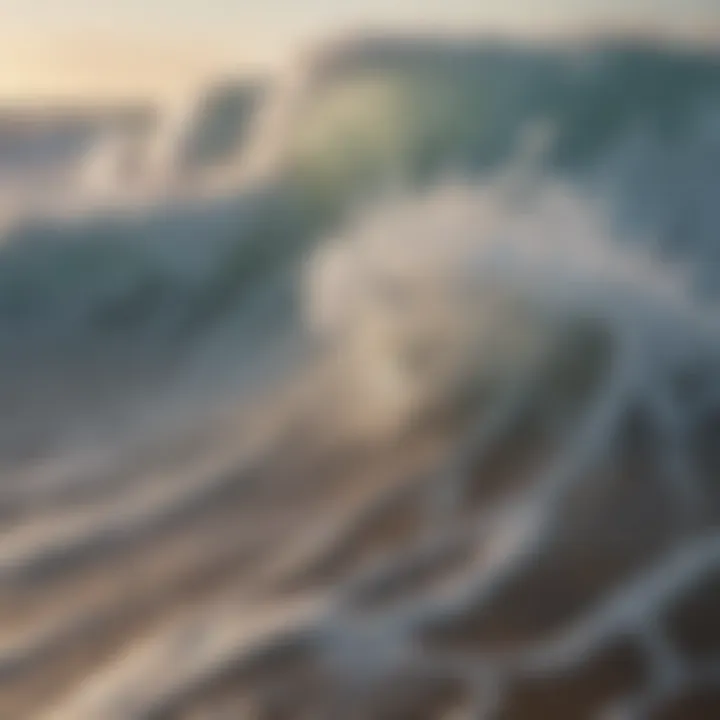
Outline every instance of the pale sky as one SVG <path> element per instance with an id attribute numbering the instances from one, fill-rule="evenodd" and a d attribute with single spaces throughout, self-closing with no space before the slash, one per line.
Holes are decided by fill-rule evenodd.
<path id="1" fill-rule="evenodd" d="M 219 70 L 251 70 L 284 62 L 296 47 L 316 38 L 360 28 L 404 28 L 535 33 L 613 27 L 682 36 L 699 34 L 720 39 L 720 0 L 0 0 L 0 97 L 24 97 L 93 95 L 118 96 L 175 93 L 201 81 Z"/>

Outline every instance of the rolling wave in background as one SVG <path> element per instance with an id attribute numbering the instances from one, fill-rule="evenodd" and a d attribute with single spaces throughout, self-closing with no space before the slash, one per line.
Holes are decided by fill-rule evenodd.
<path id="1" fill-rule="evenodd" d="M 374 37 L 322 46 L 278 81 L 219 83 L 180 108 L 0 119 L 0 161 L 3 237 L 0 247 L 0 623 L 0 717 L 69 720 L 189 718 L 438 719 L 712 718 L 720 713 L 718 422 L 720 418 L 720 56 L 690 50 L 609 42 L 549 49 L 506 42 Z"/>

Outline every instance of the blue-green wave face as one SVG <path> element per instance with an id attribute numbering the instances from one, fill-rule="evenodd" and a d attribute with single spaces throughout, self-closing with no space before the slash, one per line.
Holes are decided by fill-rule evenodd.
<path id="1" fill-rule="evenodd" d="M 516 155 L 528 133 L 541 126 L 547 137 L 543 158 L 549 168 L 568 172 L 596 168 L 625 143 L 640 137 L 665 149 L 689 142 L 708 106 L 720 106 L 720 62 L 718 58 L 667 51 L 618 47 L 581 49 L 559 52 L 470 46 L 414 45 L 397 48 L 370 45 L 345 51 L 320 63 L 319 80 L 291 127 L 288 171 L 306 193 L 326 199 L 371 192 L 392 183 L 423 184 L 446 172 L 481 172 L 503 165 Z"/>

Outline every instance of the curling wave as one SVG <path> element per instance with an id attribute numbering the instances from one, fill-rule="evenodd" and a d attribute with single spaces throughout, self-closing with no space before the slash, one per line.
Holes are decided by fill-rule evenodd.
<path id="1" fill-rule="evenodd" d="M 3 361 L 0 511 L 0 717 L 54 720 L 189 720 L 193 718 L 381 720 L 652 718 L 692 720 L 719 715 L 718 652 L 720 340 L 717 251 L 717 59 L 616 48 L 580 55 L 381 40 L 323 52 L 256 120 L 268 130 L 250 134 L 260 173 L 245 154 L 222 197 L 156 198 L 135 215 L 21 228 L 0 248 L 0 357 Z"/>

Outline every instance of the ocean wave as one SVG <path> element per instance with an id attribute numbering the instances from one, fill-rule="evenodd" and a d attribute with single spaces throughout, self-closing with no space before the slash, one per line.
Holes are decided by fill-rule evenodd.
<path id="1" fill-rule="evenodd" d="M 0 248 L 0 401 L 4 410 L 0 438 L 0 716 L 53 720 L 188 720 L 192 718 L 456 719 L 702 718 L 717 715 L 717 613 L 720 374 L 717 249 L 718 67 L 716 57 L 622 47 L 554 52 L 382 39 L 323 50 L 258 110 L 248 142 L 219 186 L 154 194 L 131 216 L 126 206 L 18 228 Z"/>
<path id="2" fill-rule="evenodd" d="M 52 219 L 10 233 L 0 250 L 4 323 L 14 331 L 36 327 L 32 317 L 47 314 L 48 326 L 63 328 L 75 322 L 69 318 L 123 314 L 124 304 L 147 316 L 155 298 L 173 294 L 172 304 L 187 305 L 178 294 L 211 296 L 213 283 L 227 297 L 246 282 L 248 273 L 222 270 L 223 265 L 253 267 L 253 262 L 238 259 L 254 253 L 281 265 L 289 248 L 312 246 L 327 228 L 389 193 L 435 184 L 447 176 L 484 177 L 501 170 L 541 181 L 546 176 L 580 184 L 606 201 L 606 211 L 635 237 L 649 236 L 691 260 L 701 252 L 710 275 L 718 265 L 714 233 L 720 219 L 713 195 L 720 149 L 717 106 L 720 101 L 720 70 L 716 56 L 618 46 L 550 51 L 498 46 L 386 39 L 349 42 L 320 51 L 271 89 L 229 83 L 198 95 L 182 112 L 171 114 L 148 135 L 146 124 L 121 138 L 103 133 L 81 172 L 73 201 L 70 180 L 57 198 L 78 217 Z M 136 153 L 139 165 L 162 165 L 160 185 L 149 176 L 133 192 L 114 176 L 118 154 Z M 97 193 L 84 183 L 111 184 Z"/>
<path id="3" fill-rule="evenodd" d="M 452 712 L 473 712 L 487 718 L 535 718 L 538 712 L 569 720 L 602 712 L 665 712 L 717 677 L 688 621 L 718 566 L 715 419 L 720 408 L 718 308 L 698 293 L 691 273 L 670 266 L 654 249 L 620 240 L 590 199 L 565 185 L 548 186 L 519 203 L 505 183 L 455 184 L 390 202 L 316 248 L 306 269 L 305 319 L 318 345 L 310 367 L 291 367 L 282 391 L 263 396 L 247 415 L 206 426 L 208 441 L 175 466 L 177 451 L 152 455 L 117 481 L 100 469 L 96 484 L 56 487 L 52 524 L 36 522 L 43 493 L 25 498 L 24 524 L 6 529 L 3 580 L 13 596 L 57 582 L 76 598 L 69 606 L 39 604 L 43 625 L 3 649 L 6 673 L 43 673 L 42 663 L 112 621 L 120 628 L 125 650 L 102 664 L 39 716 L 56 719 L 184 717 L 284 713 L 283 717 L 346 717 L 351 707 L 358 718 L 441 718 Z M 92 589 L 94 582 L 128 564 L 143 578 L 125 587 L 134 604 Z M 176 544 L 188 541 L 195 550 L 176 556 Z M 168 613 L 176 602 L 189 602 L 189 609 Z M 624 670 L 607 676 L 605 661 Z"/>

